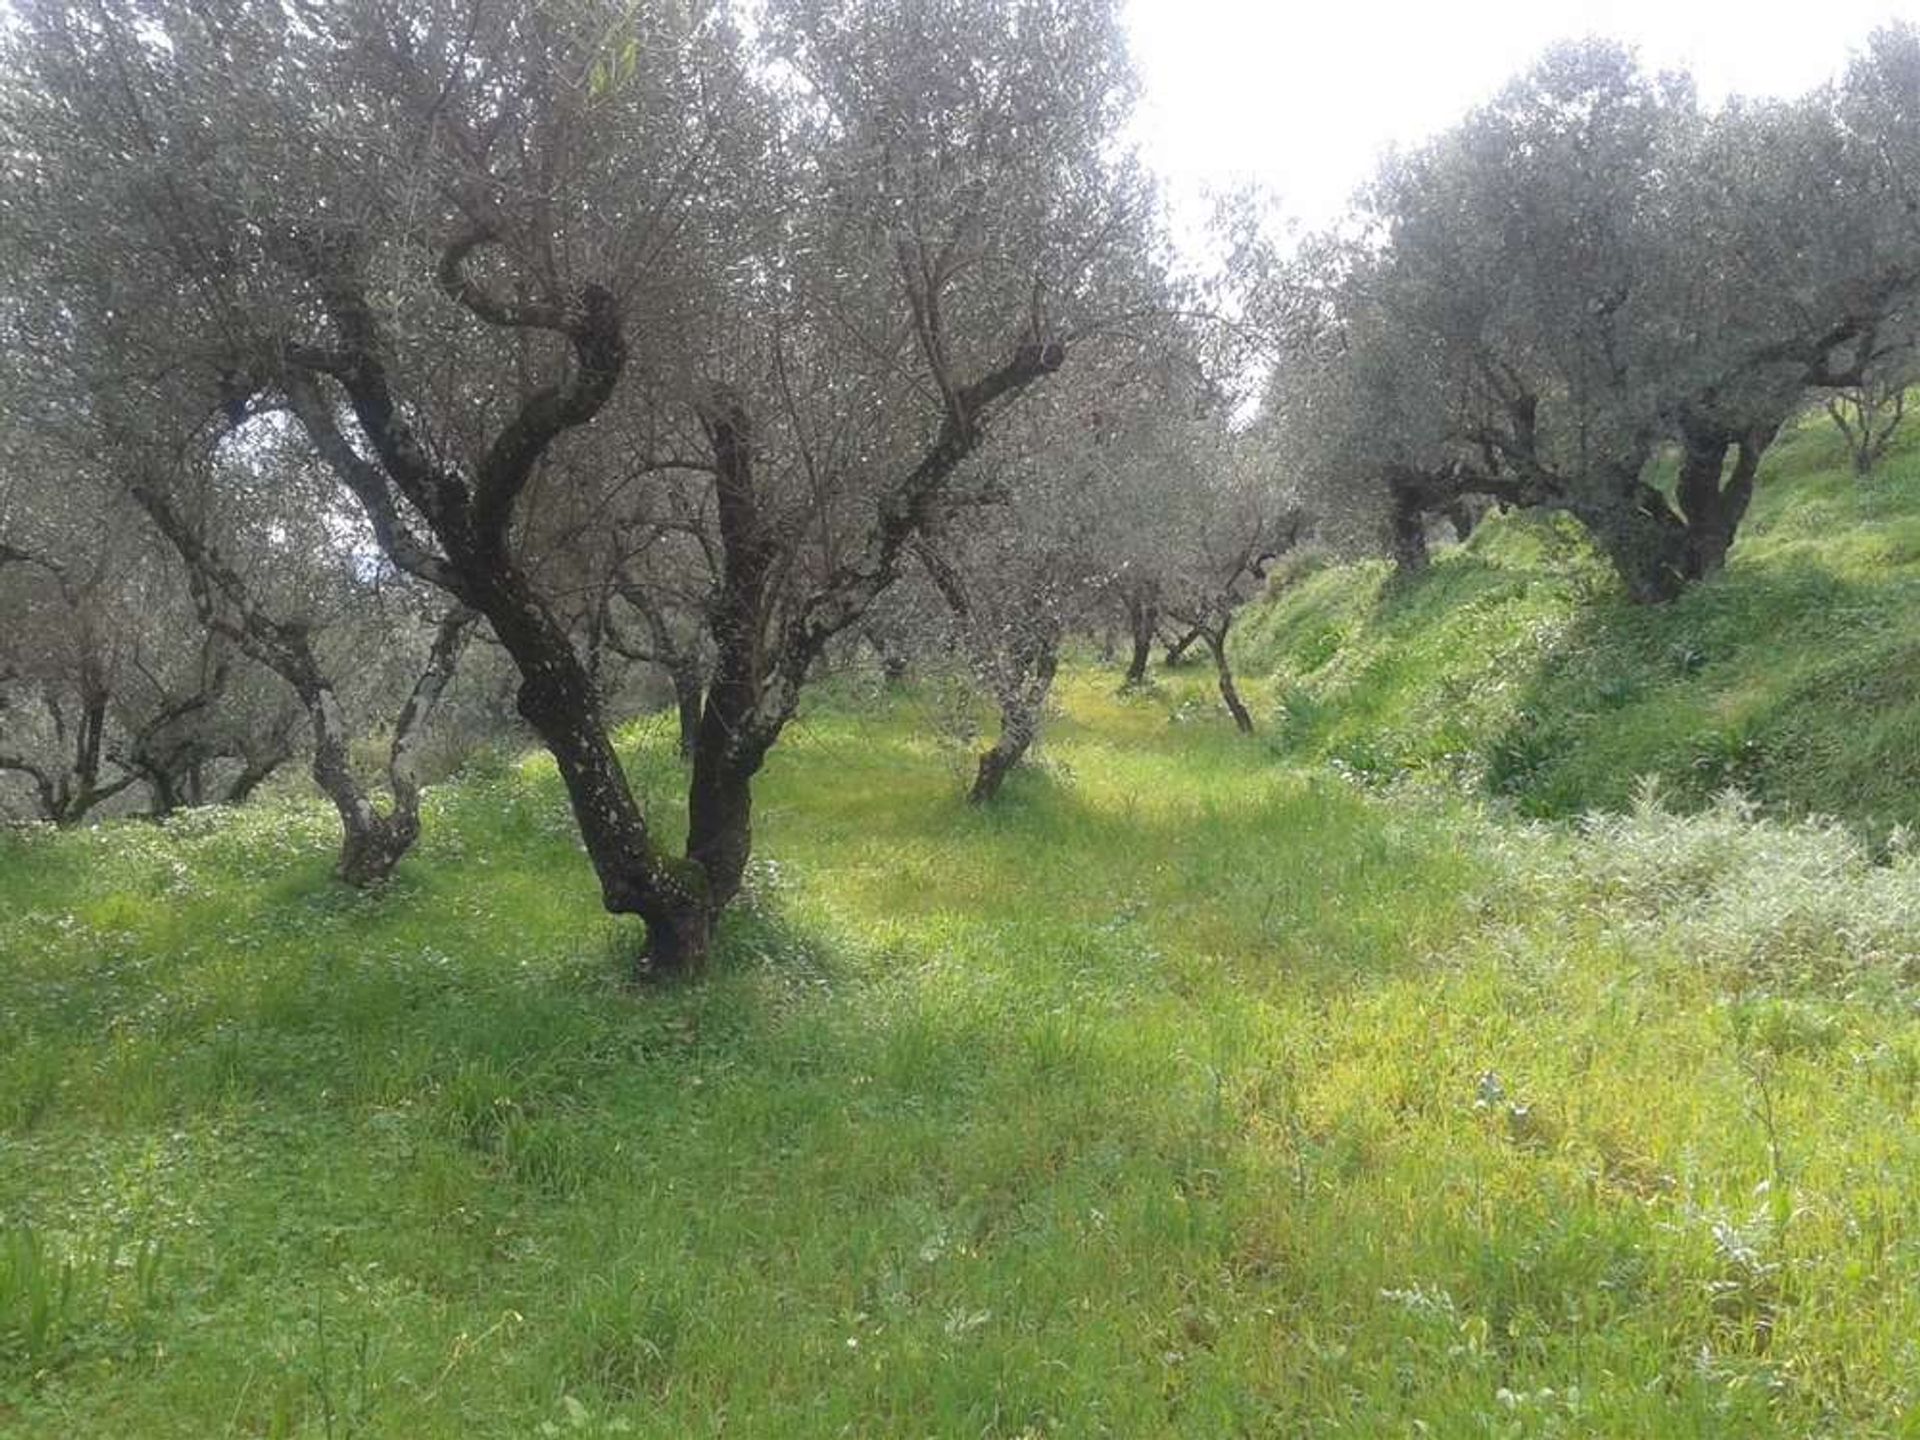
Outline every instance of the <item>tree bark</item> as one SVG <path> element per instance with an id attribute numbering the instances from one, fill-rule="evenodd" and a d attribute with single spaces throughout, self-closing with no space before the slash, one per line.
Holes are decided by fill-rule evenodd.
<path id="1" fill-rule="evenodd" d="M 675 697 L 678 726 L 678 750 L 683 759 L 691 759 L 696 752 L 704 699 L 704 688 L 698 664 L 674 664 L 668 670 Z"/>
<path id="2" fill-rule="evenodd" d="M 1389 520 L 1392 555 L 1397 572 L 1404 577 L 1422 573 L 1428 567 L 1430 556 L 1426 533 L 1426 516 L 1424 508 L 1417 499 L 1396 491 Z"/>
<path id="3" fill-rule="evenodd" d="M 568 341 L 573 363 L 564 378 L 531 394 L 469 472 L 441 464 L 415 435 L 390 386 L 385 357 L 391 350 L 368 293 L 365 244 L 348 229 L 320 230 L 287 238 L 278 248 L 311 282 L 338 343 L 287 349 L 282 387 L 316 449 L 360 502 L 388 559 L 483 613 L 522 676 L 517 707 L 555 759 L 608 911 L 638 914 L 647 924 L 652 971 L 687 972 L 703 964 L 719 909 L 738 892 L 750 847 L 750 782 L 797 705 L 807 675 L 829 642 L 858 621 L 897 574 L 907 545 L 952 506 L 951 479 L 979 443 L 989 409 L 1061 367 L 1066 349 L 1041 335 L 1039 310 L 1004 362 L 962 385 L 949 375 L 934 295 L 909 290 L 918 333 L 941 392 L 943 417 L 919 460 L 884 492 L 865 544 L 776 620 L 774 598 L 784 540 L 758 516 L 747 417 L 739 400 L 717 385 L 694 406 L 713 452 L 723 571 L 711 611 L 716 658 L 695 737 L 687 857 L 676 861 L 660 851 L 612 747 L 592 682 L 565 629 L 534 593 L 510 552 L 514 506 L 549 445 L 598 414 L 619 381 L 628 354 L 616 295 L 595 283 L 540 300 L 508 301 L 492 294 L 465 267 L 472 252 L 499 239 L 487 216 L 475 217 L 442 251 L 436 277 L 444 293 L 488 326 L 544 331 Z M 348 442 L 316 382 L 323 373 L 342 387 L 372 459 Z M 425 523 L 428 540 L 411 530 L 409 515 Z"/>
<path id="4" fill-rule="evenodd" d="M 1180 665 L 1187 653 L 1195 643 L 1203 638 L 1202 629 L 1196 626 L 1187 629 L 1186 633 L 1168 642 L 1163 657 L 1163 664 L 1169 667 Z"/>
<path id="5" fill-rule="evenodd" d="M 25 761 L 10 757 L 0 759 L 0 768 L 27 774 L 35 779 L 44 817 L 65 829 L 79 825 L 97 808 L 137 783 L 139 777 L 131 771 L 104 783 L 101 778 L 103 751 L 110 691 L 94 660 L 83 662 L 81 681 L 81 707 L 72 735 L 73 758 L 70 768 L 50 776 Z M 56 735 L 65 739 L 66 724 L 51 697 L 46 705 L 55 723 Z"/>
<path id="6" fill-rule="evenodd" d="M 238 573 L 188 523 L 166 494 L 141 482 L 131 492 L 185 564 L 191 593 L 204 625 L 228 637 L 246 653 L 276 673 L 294 690 L 307 714 L 313 737 L 312 778 L 340 816 L 343 834 L 336 875 L 347 884 L 363 889 L 385 881 L 419 836 L 418 733 L 450 679 L 474 617 L 466 607 L 456 607 L 441 621 L 427 662 L 397 720 L 387 769 L 393 799 L 385 812 L 375 805 L 351 770 L 349 729 L 334 684 L 318 663 L 304 625 L 276 619 L 258 607 Z"/>
<path id="7" fill-rule="evenodd" d="M 1006 777 L 1024 755 L 1030 743 L 1030 738 L 1022 738 L 1017 730 L 1010 728 L 1007 711 L 1002 707 L 1002 731 L 995 744 L 980 755 L 975 779 L 968 793 L 969 804 L 984 805 L 992 802 L 1000 791 Z"/>
<path id="8" fill-rule="evenodd" d="M 578 829 L 601 887 L 603 904 L 610 914 L 638 914 L 648 927 L 650 964 L 661 973 L 700 966 L 704 959 L 702 940 L 711 929 L 694 921 L 706 905 L 706 885 L 697 867 L 673 861 L 657 849 L 612 745 L 592 682 L 563 627 L 535 598 L 521 575 L 497 550 L 481 565 L 476 557 L 466 565 L 466 593 L 486 617 L 522 677 L 516 707 L 555 759 Z"/>
<path id="9" fill-rule="evenodd" d="M 737 896 L 751 852 L 752 782 L 777 731 L 764 730 L 757 714 L 766 680 L 765 638 L 778 545 L 760 517 L 754 476 L 752 424 L 738 395 L 717 386 L 702 401 L 699 415 L 715 460 L 715 504 L 722 545 L 722 573 L 711 611 L 715 659 L 693 754 L 686 856 L 705 874 L 708 906 L 715 915 Z"/>
<path id="10" fill-rule="evenodd" d="M 149 791 L 148 818 L 157 822 L 172 816 L 183 804 L 183 786 L 179 778 L 162 766 L 143 767 L 142 774 Z"/>
<path id="11" fill-rule="evenodd" d="M 262 784 L 281 768 L 292 756 L 292 749 L 277 748 L 245 762 L 242 770 L 227 787 L 221 802 L 232 807 L 246 803 Z"/>
<path id="12" fill-rule="evenodd" d="M 1605 552 L 1635 604 L 1660 604 L 1676 598 L 1685 588 L 1689 564 L 1689 537 L 1686 524 L 1659 492 L 1635 482 L 1636 499 L 1574 506 L 1571 511 Z"/>
<path id="13" fill-rule="evenodd" d="M 724 739 L 713 734 L 720 721 L 703 721 L 701 740 L 695 751 L 693 774 L 688 793 L 689 817 L 687 856 L 705 873 L 709 907 L 717 913 L 738 895 L 752 851 L 752 780 L 760 765 L 731 752 Z"/>
<path id="14" fill-rule="evenodd" d="M 1698 421 L 1683 421 L 1683 450 L 1676 495 L 1686 534 L 1683 574 L 1687 581 L 1698 580 L 1723 569 L 1736 533 L 1751 502 L 1760 459 L 1777 434 L 1780 422 L 1760 422 L 1738 431 Z M 1734 457 L 1730 474 L 1726 468 L 1729 452 Z"/>
<path id="15" fill-rule="evenodd" d="M 1058 664 L 1058 636 L 1038 636 L 1031 651 L 1022 658 L 1025 672 L 1003 687 L 999 696 L 1000 731 L 993 745 L 980 756 L 975 779 L 968 796 L 970 804 L 987 804 L 997 796 L 1008 774 L 1020 763 L 1036 739 Z"/>
<path id="16" fill-rule="evenodd" d="M 311 722 L 314 746 L 311 773 L 316 785 L 334 806 L 342 823 L 342 841 L 335 872 L 342 881 L 356 888 L 368 888 L 386 879 L 418 837 L 418 808 L 396 803 L 391 812 L 381 814 L 355 778 L 350 766 L 350 739 L 343 712 L 333 686 L 314 669 L 294 683 Z"/>
<path id="17" fill-rule="evenodd" d="M 215 707 L 225 692 L 231 668 L 223 655 L 203 667 L 198 689 L 179 698 L 166 700 L 131 737 L 122 766 L 145 782 L 149 793 L 148 818 L 161 821 L 182 806 L 203 803 L 205 763 L 224 750 L 189 728 L 182 729 L 187 723 Z M 203 662 L 224 646 L 224 639 L 209 628 Z"/>
<path id="18" fill-rule="evenodd" d="M 1202 636 L 1215 663 L 1219 692 L 1241 734 L 1253 734 L 1255 723 L 1237 691 L 1226 648 L 1227 624 L 1223 622 L 1216 628 L 1205 629 Z"/>
<path id="19" fill-rule="evenodd" d="M 1477 513 L 1464 497 L 1453 500 L 1442 511 L 1453 528 L 1456 541 L 1463 544 L 1470 538 L 1477 524 Z"/>
<path id="20" fill-rule="evenodd" d="M 419 803 L 423 784 L 421 769 L 424 728 L 453 679 L 477 614 L 463 606 L 455 606 L 443 615 L 424 664 L 395 723 L 387 764 L 388 780 L 395 808 L 410 811 L 417 836 Z"/>
<path id="21" fill-rule="evenodd" d="M 971 804 L 988 804 L 998 794 L 1007 775 L 1020 762 L 1037 737 L 1048 696 L 1057 671 L 1062 625 L 1046 594 L 1026 595 L 1010 615 L 1004 612 L 982 623 L 962 574 L 942 556 L 931 542 L 922 542 L 916 552 L 959 625 L 976 674 L 995 697 L 1001 727 L 993 745 L 980 755 L 968 797 Z"/>
<path id="22" fill-rule="evenodd" d="M 335 692 L 314 667 L 309 710 L 315 729 L 314 777 L 341 815 L 344 835 L 337 871 L 342 881 L 362 889 L 384 882 L 419 839 L 421 794 L 420 749 L 424 726 L 452 678 L 475 615 L 458 606 L 441 620 L 428 658 L 397 719 L 387 765 L 391 801 L 384 812 L 374 805 L 353 776 L 348 762 L 348 741 Z"/>
<path id="23" fill-rule="evenodd" d="M 1137 688 L 1146 685 L 1152 647 L 1157 630 L 1159 615 L 1156 586 L 1128 585 L 1124 595 L 1131 645 L 1130 659 L 1123 678 L 1123 689 Z"/>

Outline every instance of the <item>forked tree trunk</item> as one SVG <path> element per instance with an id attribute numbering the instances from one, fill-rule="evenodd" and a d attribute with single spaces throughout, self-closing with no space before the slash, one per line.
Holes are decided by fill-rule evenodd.
<path id="1" fill-rule="evenodd" d="M 101 769 L 109 694 L 93 662 L 87 661 L 81 682 L 82 704 L 69 738 L 64 717 L 50 697 L 45 703 L 54 725 L 56 741 L 71 740 L 73 757 L 70 768 L 52 772 L 21 756 L 0 756 L 0 769 L 28 775 L 34 782 L 42 817 L 62 827 L 76 827 L 95 809 L 133 785 L 139 777 L 131 773 L 103 783 Z"/>
<path id="2" fill-rule="evenodd" d="M 995 696 L 1000 725 L 994 744 L 981 754 L 968 796 L 970 804 L 988 804 L 998 794 L 1009 772 L 1019 763 L 1036 739 L 1058 663 L 1060 628 L 1046 595 L 1028 596 L 1028 607 L 1008 621 L 1004 616 L 981 623 L 963 575 L 943 558 L 931 541 L 916 546 L 920 560 L 957 621 L 976 672 Z"/>
<path id="3" fill-rule="evenodd" d="M 1683 577 L 1689 581 L 1702 579 L 1723 569 L 1736 533 L 1751 502 L 1760 459 L 1777 434 L 1778 424 L 1760 424 L 1740 432 L 1694 427 L 1686 434 L 1676 494 L 1686 531 Z M 1729 451 L 1734 456 L 1730 474 L 1726 468 Z"/>
<path id="4" fill-rule="evenodd" d="M 1632 600 L 1637 604 L 1662 604 L 1677 598 L 1685 588 L 1688 563 L 1688 546 L 1685 528 L 1676 518 L 1672 525 L 1647 516 L 1625 517 L 1609 515 L 1604 521 L 1587 527 L 1612 564 Z"/>
<path id="5" fill-rule="evenodd" d="M 398 803 L 389 814 L 380 813 L 353 774 L 350 763 L 350 739 L 345 717 L 332 685 L 313 672 L 295 685 L 309 717 L 313 735 L 312 779 L 340 815 L 342 840 L 335 872 L 342 881 L 357 888 L 367 888 L 385 879 L 418 836 L 418 813 Z"/>
<path id="6" fill-rule="evenodd" d="M 1203 638 L 1200 627 L 1191 627 L 1182 635 L 1168 642 L 1163 657 L 1163 662 L 1166 666 L 1173 667 L 1182 663 L 1187 653 L 1195 643 Z"/>
<path id="7" fill-rule="evenodd" d="M 473 253 L 501 241 L 491 221 L 473 218 L 441 251 L 435 277 L 444 293 L 490 327 L 541 331 L 567 340 L 574 360 L 564 377 L 531 392 L 467 473 L 441 466 L 413 432 L 385 371 L 389 343 L 367 282 L 365 250 L 352 233 L 320 229 L 291 237 L 280 250 L 309 279 L 337 342 L 318 351 L 290 351 L 277 383 L 323 457 L 360 501 L 388 558 L 483 613 L 522 677 L 517 706 L 555 760 L 608 911 L 639 915 L 647 925 L 650 969 L 667 973 L 693 971 L 704 962 L 720 909 L 739 889 L 750 847 L 750 781 L 795 709 L 809 671 L 831 640 L 859 622 L 896 574 L 907 545 L 949 508 L 951 478 L 978 445 L 989 409 L 1060 368 L 1066 349 L 1043 336 L 1038 310 L 1004 362 L 963 384 L 948 374 L 935 305 L 904 271 L 928 363 L 940 380 L 944 414 L 920 459 L 884 491 L 866 540 L 775 620 L 775 593 L 792 540 L 758 512 L 749 419 L 739 398 L 717 385 L 694 404 L 713 454 L 714 492 L 722 562 L 711 622 L 717 655 L 695 739 L 687 856 L 675 861 L 659 848 L 611 743 L 592 681 L 564 627 L 536 595 L 512 553 L 513 512 L 548 447 L 568 431 L 591 422 L 615 391 L 628 356 L 617 297 L 594 282 L 532 302 L 494 296 L 466 267 Z M 344 389 L 373 460 L 347 441 L 318 384 L 322 374 Z M 409 529 L 408 515 L 427 525 L 431 545 Z"/>
<path id="8" fill-rule="evenodd" d="M 227 787 L 221 803 L 234 806 L 245 804 L 260 786 L 283 766 L 292 755 L 291 748 L 277 748 L 244 763 L 242 770 Z"/>
<path id="9" fill-rule="evenodd" d="M 1751 501 L 1760 460 L 1778 433 L 1781 420 L 1761 421 L 1738 429 L 1691 412 L 1681 416 L 1682 454 L 1674 502 L 1639 479 L 1640 467 L 1618 466 L 1608 499 L 1570 508 L 1605 552 L 1635 603 L 1658 604 L 1676 599 L 1689 584 L 1722 570 Z"/>
<path id="10" fill-rule="evenodd" d="M 1605 481 L 1569 503 L 1566 507 L 1612 564 L 1633 602 L 1640 604 L 1660 604 L 1677 597 L 1686 586 L 1690 544 L 1687 523 L 1662 493 L 1641 480 L 1644 458 L 1639 463 L 1623 461 L 1610 467 Z"/>
<path id="11" fill-rule="evenodd" d="M 312 778 L 339 814 L 344 836 L 335 872 L 344 883 L 363 889 L 385 880 L 419 837 L 419 732 L 449 683 L 476 615 L 469 608 L 456 605 L 440 622 L 427 661 L 397 719 L 387 767 L 392 800 L 382 811 L 352 774 L 349 731 L 334 683 L 319 666 L 305 626 L 276 619 L 258 607 L 241 577 L 188 522 L 161 490 L 137 482 L 131 492 L 184 562 L 197 611 L 206 627 L 224 635 L 291 686 L 307 713 L 313 737 Z"/>
<path id="12" fill-rule="evenodd" d="M 350 737 L 334 688 L 307 656 L 306 674 L 295 686 L 307 708 L 314 733 L 313 778 L 340 814 L 344 836 L 336 869 L 339 878 L 355 888 L 367 888 L 385 881 L 418 840 L 422 789 L 420 755 L 424 726 L 450 682 L 474 618 L 472 612 L 457 608 L 442 619 L 428 658 L 396 722 L 387 768 L 391 798 L 384 810 L 369 796 L 350 770 Z"/>
<path id="13" fill-rule="evenodd" d="M 1039 638 L 1033 652 L 1026 658 L 1032 667 L 1011 684 L 1003 687 L 998 698 L 1000 729 L 993 745 L 980 755 L 976 775 L 968 796 L 970 804 L 987 804 L 997 796 L 1008 774 L 1020 763 L 1037 737 L 1058 663 L 1058 637 Z"/>

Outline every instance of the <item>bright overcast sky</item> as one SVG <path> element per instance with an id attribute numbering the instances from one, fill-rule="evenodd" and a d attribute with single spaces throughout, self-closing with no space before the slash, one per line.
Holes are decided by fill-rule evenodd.
<path id="1" fill-rule="evenodd" d="M 1831 0 L 1811 5 L 1772 0 L 1460 0 L 1313 0 L 1130 0 L 1134 55 L 1145 85 L 1138 130 L 1145 158 L 1167 179 L 1183 227 L 1204 214 L 1202 194 L 1256 180 L 1272 191 L 1284 212 L 1314 225 L 1333 218 L 1385 148 L 1419 141 L 1488 96 L 1554 39 L 1598 33 L 1628 41 L 1650 68 L 1687 67 L 1710 103 L 1730 93 L 1793 94 L 1832 76 L 1875 26 L 1899 14 L 1920 14 L 1920 0 Z"/>

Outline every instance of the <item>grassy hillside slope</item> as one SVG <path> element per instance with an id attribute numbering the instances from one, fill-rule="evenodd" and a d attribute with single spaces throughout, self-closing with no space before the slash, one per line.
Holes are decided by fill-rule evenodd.
<path id="1" fill-rule="evenodd" d="M 1412 584 L 1394 584 L 1385 565 L 1335 566 L 1290 578 L 1274 601 L 1247 616 L 1238 628 L 1236 662 L 1250 676 L 1266 678 L 1265 706 L 1285 754 L 1338 762 L 1368 777 L 1420 771 L 1513 799 L 1523 813 L 1550 817 L 1624 805 L 1643 776 L 1656 776 L 1672 804 L 1691 807 L 1734 785 L 1774 813 L 1841 815 L 1872 835 L 1920 824 L 1920 430 L 1909 428 L 1897 450 L 1869 481 L 1852 477 L 1832 426 L 1819 416 L 1788 435 L 1767 461 L 1755 502 L 1727 572 L 1664 608 L 1628 606 L 1570 522 L 1496 517 Z"/>

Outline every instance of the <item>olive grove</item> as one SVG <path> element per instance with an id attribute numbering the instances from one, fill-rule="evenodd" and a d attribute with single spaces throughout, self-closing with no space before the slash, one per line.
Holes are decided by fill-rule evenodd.
<path id="1" fill-rule="evenodd" d="M 1792 102 L 1739 102 L 1706 112 L 1684 76 L 1646 74 L 1622 47 L 1599 42 L 1561 46 L 1457 128 L 1384 166 L 1349 227 L 1302 249 L 1293 266 L 1272 404 L 1292 435 L 1295 458 L 1330 507 L 1370 511 L 1404 567 L 1424 562 L 1424 518 L 1471 496 L 1568 512 L 1584 526 L 1637 600 L 1660 601 L 1725 565 L 1766 449 L 1810 394 L 1861 386 L 1886 356 L 1908 347 L 1920 283 L 1920 226 L 1911 186 L 1920 134 L 1920 31 L 1882 31 L 1837 85 Z M 1677 476 L 1663 484 L 1658 470 L 1670 458 Z"/>
<path id="2" fill-rule="evenodd" d="M 1251 197 L 1224 207 L 1212 275 L 1179 258 L 1127 130 L 1135 89 L 1118 0 L 768 0 L 767 5 L 195 0 L 23 0 L 0 46 L 0 605 L 0 810 L 50 821 L 241 800 L 300 759 L 342 821 L 339 875 L 357 886 L 385 880 L 419 836 L 427 741 L 454 696 L 484 711 L 507 684 L 518 732 L 552 754 L 606 910 L 644 921 L 652 974 L 698 970 L 753 856 L 754 782 L 821 673 L 871 652 L 890 681 L 956 656 L 998 718 L 969 790 L 989 802 L 1040 735 L 1053 681 L 1074 638 L 1126 633 L 1122 686 L 1145 685 L 1153 648 L 1207 654 L 1235 726 L 1257 726 L 1234 678 L 1229 630 L 1280 554 L 1308 536 L 1423 566 L 1435 525 L 1465 534 L 1490 505 L 1573 515 L 1639 602 L 1665 601 L 1726 565 L 1769 445 L 1809 403 L 1828 403 L 1864 474 L 1901 418 L 1920 308 L 1920 30 L 1881 30 L 1833 84 L 1795 100 L 1703 105 L 1686 76 L 1649 73 L 1616 44 L 1565 44 L 1430 143 L 1388 159 L 1341 223 L 1283 246 Z M 684 766 L 685 844 L 626 774 L 613 728 L 638 703 L 672 702 Z"/>
<path id="3" fill-rule="evenodd" d="M 608 909 L 643 917 L 656 970 L 697 967 L 717 916 L 739 889 L 751 845 L 751 784 L 826 648 L 859 620 L 936 521 L 996 499 L 991 469 L 969 465 L 995 415 L 1064 366 L 1110 315 L 1132 310 L 1152 252 L 1148 195 L 1114 141 L 1132 86 L 1110 4 L 801 4 L 773 9 L 750 35 L 720 10 L 431 6 L 407 12 L 346 0 L 297 10 L 174 4 L 26 8 L 12 61 L 9 236 L 82 322 L 56 342 L 91 392 L 112 396 L 120 435 L 193 436 L 233 413 L 264 411 L 295 426 L 388 565 L 482 616 L 520 673 L 518 710 L 556 759 Z M 623 774 L 573 621 L 582 607 L 569 527 L 644 536 L 668 486 L 693 475 L 702 494 L 669 521 L 693 530 L 679 560 L 706 566 L 705 593 L 639 548 L 586 563 L 592 583 L 638 615 L 663 659 L 673 614 L 696 610 L 705 687 L 692 737 L 685 854 L 667 853 Z M 187 555 L 189 568 L 246 610 L 215 570 Z M 169 535 L 164 485 L 141 487 Z"/>

